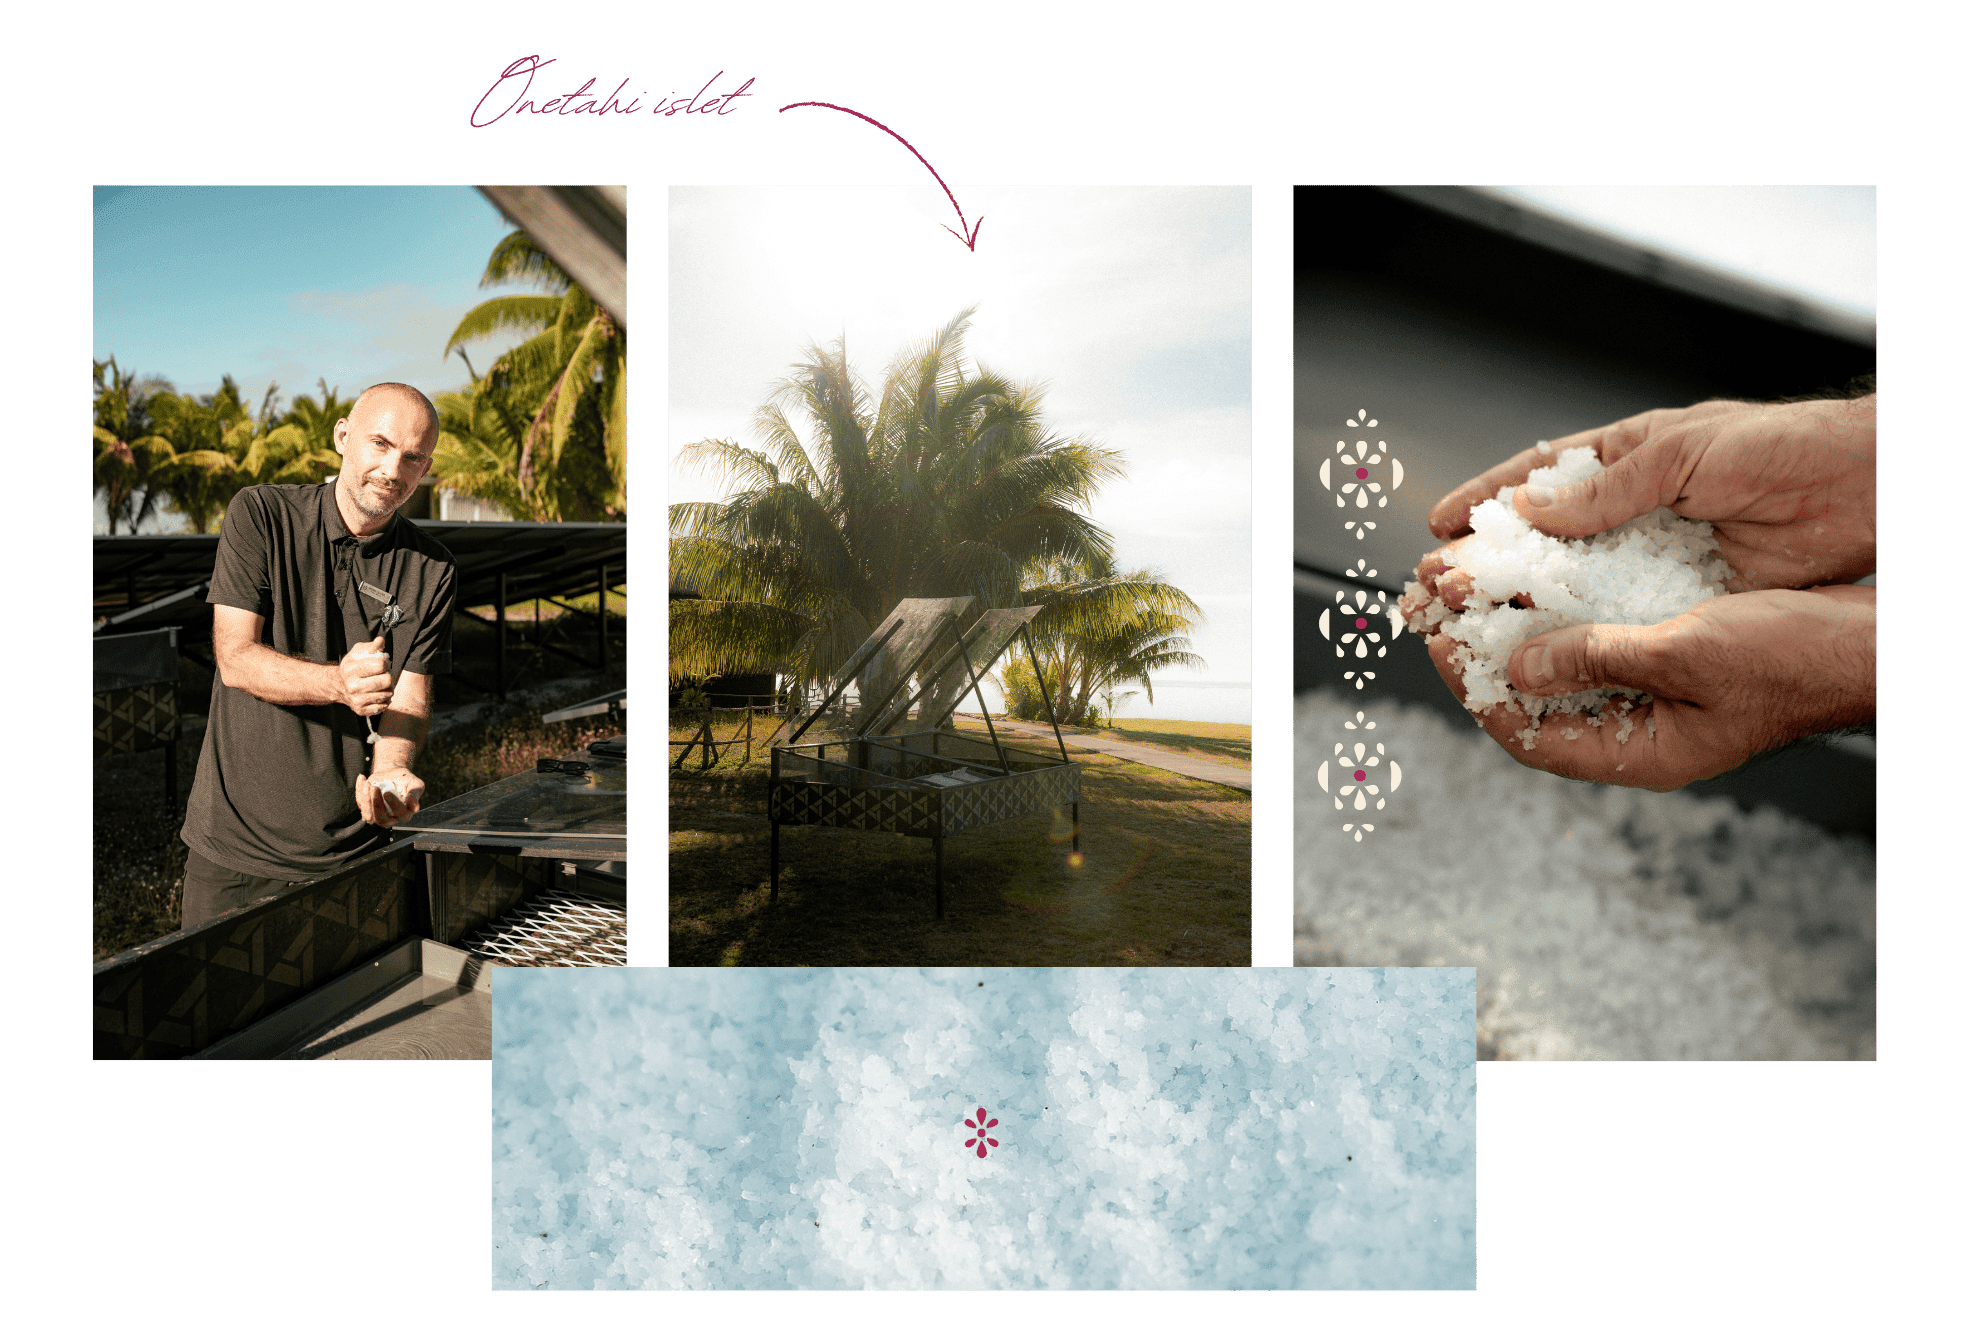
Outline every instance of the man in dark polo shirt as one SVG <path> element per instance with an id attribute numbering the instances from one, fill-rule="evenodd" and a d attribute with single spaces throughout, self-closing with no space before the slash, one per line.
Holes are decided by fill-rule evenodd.
<path id="1" fill-rule="evenodd" d="M 423 394 L 405 384 L 383 383 L 365 390 L 333 432 L 344 462 L 337 480 L 316 486 L 260 485 L 240 491 L 226 510 L 210 592 L 217 680 L 182 837 L 188 847 L 181 920 L 184 928 L 320 876 L 388 842 L 385 829 L 418 811 L 424 785 L 411 769 L 429 726 L 432 675 L 448 670 L 456 572 L 449 552 L 396 513 L 429 468 L 438 436 L 437 413 Z"/>

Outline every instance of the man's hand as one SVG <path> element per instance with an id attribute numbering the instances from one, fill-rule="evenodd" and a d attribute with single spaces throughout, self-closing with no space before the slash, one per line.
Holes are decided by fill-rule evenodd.
<path id="1" fill-rule="evenodd" d="M 406 767 L 378 769 L 374 776 L 358 775 L 355 786 L 355 798 L 363 819 L 368 823 L 386 828 L 407 820 L 420 809 L 425 783 Z"/>
<path id="2" fill-rule="evenodd" d="M 253 611 L 214 604 L 212 639 L 218 674 L 225 685 L 275 705 L 346 705 L 362 716 L 373 715 L 390 702 L 392 682 L 381 638 L 356 645 L 337 663 L 317 663 L 278 652 L 263 642 L 266 619 Z"/>
<path id="3" fill-rule="evenodd" d="M 337 698 L 357 714 L 367 717 L 378 714 L 390 706 L 395 680 L 388 670 L 388 656 L 383 652 L 384 636 L 354 645 L 343 657 L 333 672 Z"/>
<path id="4" fill-rule="evenodd" d="M 1465 611 L 1475 586 L 1474 576 L 1459 565 L 1459 554 L 1465 546 L 1477 540 L 1473 535 L 1460 538 L 1424 556 L 1417 566 L 1417 580 L 1424 593 L 1419 599 L 1405 595 L 1398 604 L 1404 618 L 1411 621 L 1427 607 L 1431 598 L 1438 599 L 1453 611 Z M 1523 607 L 1536 607 L 1529 594 L 1519 593 L 1514 597 Z M 1432 625 L 1422 630 L 1423 634 L 1433 634 L 1436 628 Z"/>
<path id="5" fill-rule="evenodd" d="M 1875 397 L 1851 401 L 1828 400 L 1768 405 L 1714 400 L 1675 410 L 1658 410 L 1552 441 L 1546 449 L 1528 449 L 1446 495 L 1429 515 L 1432 533 L 1446 541 L 1468 531 L 1470 510 L 1506 486 L 1516 486 L 1511 502 L 1522 518 L 1551 536 L 1587 537 L 1666 505 L 1682 516 L 1712 522 L 1718 548 L 1739 575 L 1732 592 L 1849 582 L 1875 570 Z M 1524 485 L 1531 470 L 1554 463 L 1562 450 L 1593 445 L 1607 470 L 1584 482 L 1552 490 Z M 1450 566 L 1441 581 L 1453 590 L 1468 581 Z"/>
<path id="6" fill-rule="evenodd" d="M 1477 716 L 1479 724 L 1521 763 L 1567 777 L 1667 791 L 1717 775 L 1800 736 L 1868 722 L 1874 717 L 1874 588 L 1843 584 L 1809 590 L 1733 594 L 1704 601 L 1683 615 L 1655 626 L 1575 626 L 1538 636 L 1512 652 L 1509 679 L 1519 691 L 1554 696 L 1598 686 L 1627 686 L 1653 695 L 1646 705 L 1615 697 L 1595 727 L 1582 715 L 1549 715 L 1541 721 L 1535 747 L 1527 749 L 1518 734 L 1530 721 L 1522 711 L 1501 705 Z M 1439 672 L 1461 700 L 1465 689 L 1454 659 L 1459 644 L 1438 634 L 1426 641 Z M 1634 728 L 1623 745 L 1615 708 L 1625 714 Z M 1645 725 L 1651 711 L 1656 725 L 1652 736 Z"/>

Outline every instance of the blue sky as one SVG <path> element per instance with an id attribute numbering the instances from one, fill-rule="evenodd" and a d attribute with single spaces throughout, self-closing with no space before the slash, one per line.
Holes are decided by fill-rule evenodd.
<path id="1" fill-rule="evenodd" d="M 446 340 L 466 311 L 494 293 L 531 292 L 521 285 L 482 290 L 478 284 L 491 249 L 510 228 L 473 187 L 98 187 L 94 191 L 93 352 L 97 360 L 115 356 L 122 371 L 164 377 L 185 394 L 208 394 L 230 372 L 256 408 L 270 381 L 277 381 L 284 402 L 301 393 L 316 394 L 319 378 L 346 395 L 378 381 L 407 381 L 432 394 L 461 387 L 469 380 L 463 361 L 442 357 Z M 468 345 L 468 356 L 480 371 L 516 337 Z"/>
<path id="2" fill-rule="evenodd" d="M 752 414 L 809 344 L 845 336 L 851 361 L 871 384 L 878 384 L 890 358 L 976 304 L 966 353 L 998 374 L 1045 383 L 1047 422 L 1062 435 L 1089 437 L 1124 454 L 1129 478 L 1102 489 L 1090 512 L 1113 536 L 1119 566 L 1154 566 L 1197 601 L 1208 617 L 1192 641 L 1209 666 L 1159 676 L 1153 707 L 1139 694 L 1117 712 L 1133 716 L 1249 722 L 1251 663 L 1251 191 L 1241 187 L 972 188 L 962 198 L 970 220 L 984 219 L 973 254 L 940 227 L 957 222 L 947 197 L 933 184 L 922 187 L 672 188 L 670 200 L 669 486 L 672 501 L 722 498 L 727 484 L 677 467 L 674 455 L 683 445 L 710 436 L 753 446 Z"/>

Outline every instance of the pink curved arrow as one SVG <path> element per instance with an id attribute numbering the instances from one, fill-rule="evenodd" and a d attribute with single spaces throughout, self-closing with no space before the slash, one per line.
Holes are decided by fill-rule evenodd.
<path id="1" fill-rule="evenodd" d="M 782 113 L 795 107 L 814 106 L 840 111 L 863 120 L 892 136 L 916 157 L 938 182 L 950 200 L 959 217 L 961 227 L 966 224 L 964 213 L 948 186 L 934 168 L 906 139 L 882 123 L 855 110 L 826 102 L 801 102 L 784 106 L 778 110 Z M 970 225 L 968 234 L 944 227 L 974 252 L 977 233 L 982 224 L 981 216 L 975 225 Z"/>

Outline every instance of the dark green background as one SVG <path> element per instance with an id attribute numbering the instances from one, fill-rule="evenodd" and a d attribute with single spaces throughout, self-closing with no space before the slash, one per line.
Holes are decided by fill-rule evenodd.
<path id="1" fill-rule="evenodd" d="M 1948 1319 L 1940 1284 L 1959 1273 L 1959 813 L 1953 620 L 1940 607 L 1961 517 L 1961 227 L 1955 30 L 1901 26 L 1896 5 L 1818 18 L 1802 7 L 1739 18 L 1718 5 L 1627 6 L 1605 23 L 1577 5 L 1392 10 L 1380 25 L 1308 9 L 1130 8 L 1096 20 L 1064 6 L 449 6 L 436 18 L 361 4 L 303 13 L 71 5 L 10 30 L 7 235 L 12 274 L 9 557 L 14 778 L 8 926 L 10 1323 L 42 1336 L 550 1338 L 564 1332 L 1001 1335 L 1450 1330 L 1474 1338 L 1906 1338 Z M 625 1297 L 580 1301 L 488 1294 L 487 1067 L 100 1065 L 89 1064 L 87 700 L 87 535 L 81 450 L 89 321 L 89 184 L 198 181 L 629 181 L 636 253 L 636 587 L 660 578 L 664 392 L 664 185 L 672 181 L 928 183 L 916 161 L 872 127 L 826 112 L 773 113 L 797 99 L 847 103 L 908 136 L 962 195 L 966 183 L 1255 183 L 1256 961 L 1290 955 L 1290 185 L 1299 181 L 1872 181 L 1880 184 L 1880 306 L 1890 363 L 1882 421 L 1881 1063 L 1873 1067 L 1484 1065 L 1479 1294 L 1098 1301 Z M 527 118 L 469 131 L 466 113 L 507 62 L 536 50 L 556 58 L 535 91 L 564 92 L 583 79 L 689 92 L 722 68 L 757 94 L 724 118 Z M 641 909 L 662 909 L 662 817 L 648 798 L 637 814 Z M 647 613 L 634 627 L 638 676 L 662 666 L 662 631 Z M 1555 311 L 1555 325 L 1620 316 Z"/>

